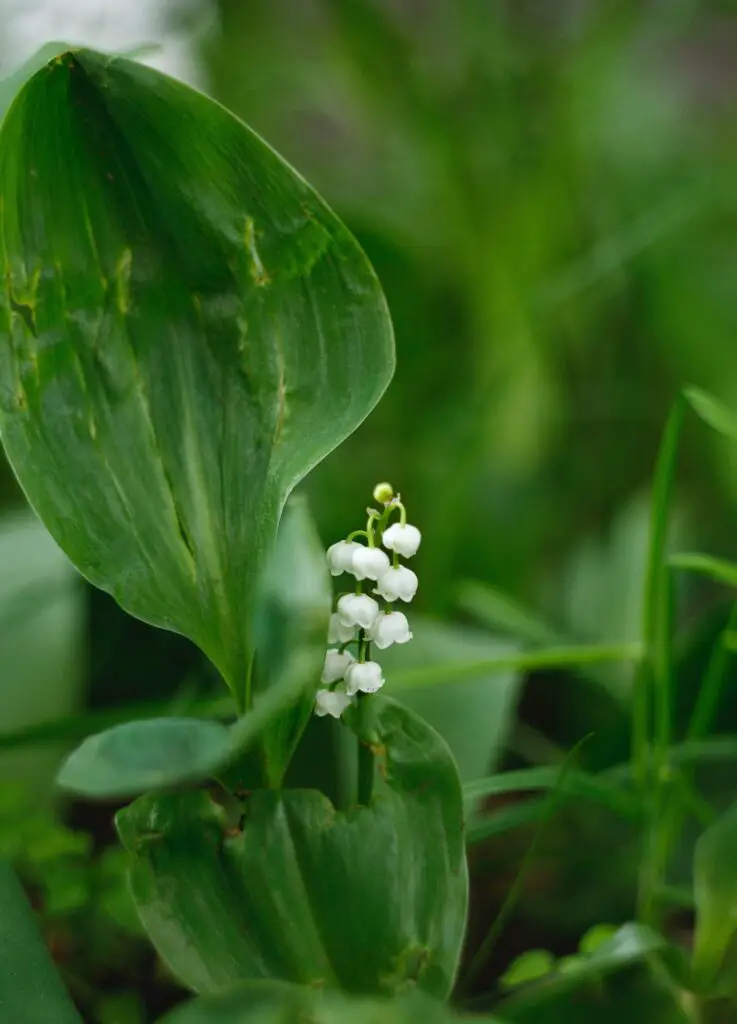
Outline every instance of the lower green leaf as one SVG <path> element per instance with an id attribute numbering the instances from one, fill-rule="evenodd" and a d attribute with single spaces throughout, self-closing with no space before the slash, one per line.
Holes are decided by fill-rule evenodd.
<path id="1" fill-rule="evenodd" d="M 687 1006 L 689 997 L 676 987 L 659 967 L 639 964 L 619 970 L 612 978 L 604 977 L 597 981 L 587 977 L 579 977 L 579 968 L 567 971 L 561 975 L 567 982 L 566 987 L 551 984 L 545 979 L 529 986 L 536 991 L 536 999 L 517 997 L 500 1004 L 499 1012 L 505 1021 L 515 1024 L 619 1024 L 626 1020 L 629 1024 L 693 1024 L 694 1019 Z"/>
<path id="2" fill-rule="evenodd" d="M 256 982 L 240 985 L 218 996 L 196 999 L 166 1016 L 158 1024 L 454 1024 L 461 1019 L 439 1003 L 416 992 L 402 998 L 390 1001 L 350 997 L 340 993 L 310 989 L 277 982 Z M 495 1024 L 491 1017 L 475 1018 L 476 1024 Z"/>
<path id="3" fill-rule="evenodd" d="M 211 774 L 227 755 L 230 742 L 230 729 L 217 721 L 172 717 L 129 722 L 89 737 L 64 762 L 57 777 L 57 786 L 90 797 L 107 798 L 122 797 L 198 779 Z"/>
<path id="4" fill-rule="evenodd" d="M 9 1024 L 81 1024 L 81 1019 L 74 1008 L 55 969 L 37 928 L 31 909 L 11 869 L 4 861 L 0 861 L 0 995 L 0 1020 Z"/>
<path id="5" fill-rule="evenodd" d="M 564 1021 L 568 1024 L 588 1024 L 595 1016 L 598 1024 L 619 1022 L 623 1016 L 644 1024 L 685 1024 L 688 1020 L 680 1004 L 678 991 L 662 967 L 656 964 L 655 955 L 672 952 L 664 939 L 644 926 L 630 923 L 621 927 L 609 938 L 599 943 L 590 954 L 577 957 L 562 969 L 561 963 L 552 967 L 543 979 L 522 988 L 500 1004 L 500 1011 L 505 1018 L 513 1022 L 541 1024 Z M 610 975 L 617 978 L 604 995 L 604 987 Z"/>
<path id="6" fill-rule="evenodd" d="M 390 995 L 416 987 L 440 999 L 448 997 L 455 976 L 465 924 L 467 901 L 467 877 L 463 839 L 461 790 L 457 770 L 446 744 L 423 720 L 388 698 L 372 697 L 372 750 L 380 776 L 371 804 L 339 812 L 325 796 L 315 790 L 257 790 L 240 805 L 241 820 L 202 790 L 143 797 L 117 816 L 122 841 L 133 854 L 132 888 L 144 925 L 165 962 L 191 989 L 212 994 L 226 985 L 246 979 L 280 979 L 307 985 L 336 987 L 352 993 Z"/>

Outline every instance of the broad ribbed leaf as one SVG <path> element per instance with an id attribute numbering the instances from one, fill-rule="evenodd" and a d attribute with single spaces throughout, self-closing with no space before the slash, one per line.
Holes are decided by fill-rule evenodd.
<path id="1" fill-rule="evenodd" d="M 365 994 L 392 994 L 415 986 L 440 999 L 448 996 L 455 974 L 466 916 L 467 884 L 462 827 L 462 798 L 457 771 L 445 742 L 417 716 L 387 698 L 372 698 L 375 757 L 384 782 L 369 806 L 338 812 L 327 798 L 315 790 L 257 790 L 243 802 L 241 823 L 202 790 L 143 797 L 118 814 L 119 833 L 133 855 L 132 888 L 144 925 L 165 962 L 191 989 L 210 994 L 237 980 L 273 978 Z"/>
<path id="2" fill-rule="evenodd" d="M 494 1024 L 496 1018 L 487 1017 L 460 1018 L 441 1004 L 416 992 L 406 997 L 389 1001 L 350 997 L 336 992 L 322 991 L 275 982 L 252 982 L 235 987 L 219 996 L 199 998 L 172 1011 L 159 1024 L 413 1024 L 456 1024 L 464 1019 L 469 1024 Z"/>
<path id="3" fill-rule="evenodd" d="M 81 50 L 65 53 L 37 73 L 20 91 L 0 130 L 0 251 L 4 268 L 0 300 L 0 427 L 7 453 L 33 506 L 79 570 L 139 618 L 186 634 L 210 656 L 236 693 L 243 695 L 252 655 L 253 596 L 286 496 L 302 476 L 352 431 L 378 401 L 394 369 L 392 332 L 380 285 L 356 242 L 314 192 L 267 145 L 220 105 L 160 73 L 127 60 Z"/>
<path id="4" fill-rule="evenodd" d="M 30 77 L 52 59 L 67 48 L 67 44 L 60 42 L 48 42 L 8 75 L 0 79 L 0 122 L 16 95 L 21 88 Z"/>

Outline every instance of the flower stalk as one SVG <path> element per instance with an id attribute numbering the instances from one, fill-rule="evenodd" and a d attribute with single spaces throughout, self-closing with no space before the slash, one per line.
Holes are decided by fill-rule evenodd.
<path id="1" fill-rule="evenodd" d="M 413 638 L 406 614 L 393 609 L 394 601 L 412 602 L 418 587 L 418 577 L 400 559 L 413 557 L 421 544 L 421 531 L 407 521 L 406 507 L 387 482 L 374 487 L 373 497 L 384 509 L 368 508 L 365 528 L 355 530 L 328 548 L 326 557 L 332 576 L 348 573 L 356 578 L 355 592 L 339 595 L 329 624 L 328 643 L 338 645 L 327 650 L 322 678 L 323 687 L 316 695 L 315 714 L 338 717 L 362 695 L 370 695 L 381 689 L 385 681 L 381 665 L 371 659 L 371 644 L 381 651 L 395 643 L 404 644 Z M 375 584 L 372 593 L 382 599 L 382 604 L 362 590 L 365 580 Z M 353 644 L 357 645 L 356 657 L 346 649 Z M 359 765 L 364 755 L 364 745 L 359 745 Z M 398 512 L 400 521 L 390 522 L 392 516 Z"/>

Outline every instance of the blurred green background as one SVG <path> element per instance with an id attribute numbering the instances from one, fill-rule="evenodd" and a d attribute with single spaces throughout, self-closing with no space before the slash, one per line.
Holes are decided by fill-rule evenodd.
<path id="1" fill-rule="evenodd" d="M 14 29 L 29 51 L 52 36 L 114 49 L 123 36 L 133 44 L 162 44 L 151 61 L 187 77 L 245 119 L 315 186 L 358 236 L 383 282 L 396 328 L 398 363 L 395 381 L 376 412 L 304 484 L 326 546 L 358 526 L 375 481 L 389 479 L 400 491 L 425 538 L 418 560 L 418 644 L 385 659 L 390 673 L 425 664 L 471 662 L 551 637 L 590 642 L 637 640 L 651 476 L 662 426 L 675 393 L 683 384 L 700 384 L 734 408 L 737 403 L 737 11 L 729 0 L 193 0 L 151 5 L 151 19 L 120 30 L 124 5 L 50 3 L 33 24 L 21 4 L 7 3 L 4 71 L 25 55 L 12 45 Z M 74 577 L 43 531 L 20 513 L 21 498 L 6 468 L 0 482 L 0 661 L 3 677 L 3 758 L 0 777 L 24 778 L 45 794 L 56 747 L 23 744 L 15 731 L 58 716 L 156 699 L 183 702 L 214 690 L 214 675 L 187 641 L 133 621 Z M 629 675 L 625 665 L 586 674 L 499 672 L 405 695 L 448 734 L 467 780 L 501 766 L 561 761 L 562 751 L 592 732 L 579 757 L 590 767 L 606 767 L 627 757 Z M 678 475 L 676 536 L 689 547 L 737 559 L 737 468 L 734 449 L 693 418 L 687 422 Z M 723 620 L 726 594 L 693 580 L 681 592 L 681 720 L 691 705 L 710 640 Z M 565 929 L 577 935 L 597 914 L 627 915 L 627 873 L 618 867 L 604 893 L 590 853 L 566 860 L 565 878 L 536 891 L 536 922 L 555 916 L 555 898 L 576 883 L 581 903 L 597 894 L 597 911 L 571 913 Z M 75 809 L 72 820 L 106 842 L 110 810 Z M 510 877 L 498 868 L 525 846 L 517 833 L 513 843 L 476 856 L 492 863 L 500 890 Z M 583 843 L 580 820 L 550 838 L 553 855 Z M 726 704 L 719 727 L 737 732 L 737 710 Z M 518 945 L 537 941 L 523 921 Z M 538 616 L 499 602 L 499 591 Z"/>

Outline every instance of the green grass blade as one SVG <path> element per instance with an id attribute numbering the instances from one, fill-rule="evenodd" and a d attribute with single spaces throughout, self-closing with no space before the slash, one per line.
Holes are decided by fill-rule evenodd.
<path id="1" fill-rule="evenodd" d="M 523 886 L 546 826 L 550 821 L 556 809 L 558 797 L 562 792 L 559 786 L 555 786 L 544 800 L 536 831 L 526 852 L 514 881 L 491 927 L 471 960 L 468 969 L 459 986 L 460 991 L 467 991 L 476 979 L 480 971 L 486 963 L 507 922 Z M 558 784 L 563 783 L 581 746 L 588 737 L 584 737 L 570 752 L 566 761 L 557 772 Z"/>
<path id="2" fill-rule="evenodd" d="M 670 566 L 674 568 L 692 572 L 707 577 L 716 582 L 731 587 L 737 588 L 737 564 L 707 555 L 699 553 L 680 553 L 670 557 L 668 561 Z"/>
<path id="3" fill-rule="evenodd" d="M 683 396 L 700 419 L 714 430 L 731 441 L 737 440 L 737 417 L 718 399 L 703 389 L 691 386 L 684 389 Z"/>
<path id="4" fill-rule="evenodd" d="M 502 834 L 519 827 L 537 822 L 545 812 L 546 802 L 545 798 L 540 797 L 502 808 L 496 812 L 473 819 L 467 824 L 466 833 L 466 842 L 468 846 Z"/>
<path id="5" fill-rule="evenodd" d="M 463 788 L 464 801 L 468 803 L 491 796 L 509 793 L 556 789 L 561 795 L 584 798 L 594 800 L 627 817 L 638 818 L 640 814 L 639 800 L 623 791 L 623 786 L 609 777 L 573 770 L 563 774 L 560 767 L 549 767 L 545 766 L 500 773 L 466 784 Z"/>
<path id="6" fill-rule="evenodd" d="M 632 754 L 637 768 L 636 775 L 643 786 L 647 778 L 648 746 L 652 719 L 658 743 L 662 746 L 668 745 L 670 729 L 670 645 L 669 580 L 666 556 L 667 533 L 679 439 L 685 412 L 685 401 L 680 395 L 674 403 L 665 426 L 657 461 L 651 501 L 650 539 L 646 572 L 642 630 L 643 654 L 634 695 L 632 735 Z"/>
<path id="7" fill-rule="evenodd" d="M 528 671 L 576 667 L 607 662 L 638 659 L 642 652 L 641 645 L 636 643 L 605 645 L 560 646 L 526 652 L 515 653 L 485 660 L 462 663 L 452 666 L 442 666 L 405 671 L 394 675 L 391 681 L 398 689 L 441 684 L 499 670 L 516 669 L 522 671 Z"/>
<path id="8" fill-rule="evenodd" d="M 665 795 L 668 749 L 671 743 L 672 657 L 672 588 L 667 556 L 668 529 L 680 436 L 686 409 L 685 397 L 680 393 L 672 406 L 664 430 L 658 454 L 651 498 L 650 535 L 645 581 L 642 631 L 643 657 L 636 675 L 632 714 L 632 755 L 635 779 L 643 795 L 648 794 L 651 825 L 646 843 L 639 892 L 640 909 L 645 923 L 655 923 L 654 891 L 661 886 L 670 854 L 670 831 L 666 823 Z M 649 757 L 652 738 L 654 758 Z"/>
<path id="9" fill-rule="evenodd" d="M 530 643 L 550 645 L 564 642 L 563 637 L 534 612 L 510 597 L 502 591 L 483 583 L 472 581 L 465 581 L 458 587 L 457 600 L 458 607 L 490 629 Z"/>

